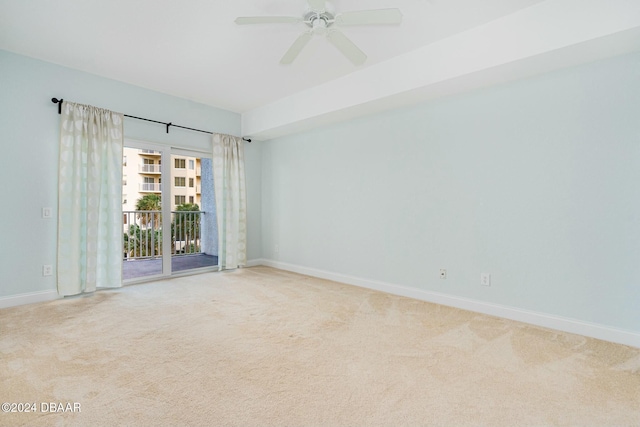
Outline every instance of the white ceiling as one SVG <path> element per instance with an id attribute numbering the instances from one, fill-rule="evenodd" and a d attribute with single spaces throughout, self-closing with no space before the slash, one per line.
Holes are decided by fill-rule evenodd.
<path id="1" fill-rule="evenodd" d="M 401 26 L 348 27 L 342 30 L 370 57 L 363 66 L 355 67 L 321 37 L 314 38 L 291 66 L 279 65 L 279 59 L 305 27 L 301 24 L 283 24 L 236 26 L 233 21 L 238 16 L 301 15 L 306 7 L 306 0 L 108 0 L 0 0 L 0 48 L 243 114 L 243 134 L 256 137 L 272 137 L 334 119 L 342 112 L 344 117 L 365 113 L 352 110 L 355 105 L 371 104 L 371 87 L 382 90 L 376 100 L 387 99 L 389 105 L 401 105 L 397 94 L 414 93 L 403 98 L 417 100 L 418 89 L 468 74 L 538 56 L 613 36 L 640 29 L 640 0 L 333 0 L 337 12 L 344 11 L 396 7 L 402 10 L 404 19 Z M 492 42 L 474 48 L 499 62 L 463 71 L 465 63 L 448 64 L 447 75 L 433 81 L 421 81 L 386 91 L 379 85 L 396 86 L 411 77 L 407 72 L 428 74 L 457 56 L 480 38 Z M 621 37 L 592 54 L 588 51 L 572 61 L 564 61 L 557 55 L 546 66 L 532 65 L 542 71 L 607 56 L 603 49 L 617 54 L 640 48 L 635 37 Z M 498 60 L 498 51 L 508 51 L 511 45 L 527 38 L 544 39 L 545 46 L 531 47 L 527 54 Z M 299 102 L 323 103 L 324 107 L 292 115 L 290 109 L 300 110 Z M 349 93 L 354 85 L 347 82 L 370 82 L 361 88 L 367 95 Z M 425 60 L 439 47 L 449 46 L 446 55 L 433 56 L 432 63 Z M 523 75 L 517 73 L 487 80 L 496 82 Z M 283 121 L 281 114 L 291 117 Z"/>

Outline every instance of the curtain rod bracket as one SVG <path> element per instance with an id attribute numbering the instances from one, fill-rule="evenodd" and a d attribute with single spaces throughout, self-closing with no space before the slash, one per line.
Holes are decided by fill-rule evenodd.
<path id="1" fill-rule="evenodd" d="M 61 114 L 62 106 L 63 99 L 58 99 L 54 97 L 50 100 L 54 103 L 57 103 L 58 105 L 58 112 L 59 116 Z"/>
<path id="2" fill-rule="evenodd" d="M 169 131 L 169 127 L 173 125 L 172 124 L 171 122 L 169 123 L 165 123 L 166 127 L 166 132 L 168 135 Z"/>

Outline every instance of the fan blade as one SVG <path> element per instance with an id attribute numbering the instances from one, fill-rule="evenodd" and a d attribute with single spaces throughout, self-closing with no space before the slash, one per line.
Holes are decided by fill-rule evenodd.
<path id="1" fill-rule="evenodd" d="M 378 25 L 383 24 L 396 25 L 401 23 L 403 16 L 400 10 L 396 8 L 386 9 L 369 10 L 346 12 L 337 15 L 335 19 L 336 23 L 340 25 Z"/>
<path id="2" fill-rule="evenodd" d="M 298 23 L 303 21 L 303 18 L 299 17 L 279 16 L 258 16 L 254 17 L 240 17 L 236 18 L 235 23 L 239 25 L 258 24 L 285 23 Z"/>
<path id="3" fill-rule="evenodd" d="M 280 62 L 282 64 L 291 64 L 297 57 L 313 36 L 311 32 L 305 32 L 298 37 L 291 46 L 281 59 Z"/>
<path id="4" fill-rule="evenodd" d="M 311 9 L 312 10 L 316 12 L 323 12 L 326 10 L 325 5 L 325 0 L 307 0 L 308 4 Z"/>
<path id="5" fill-rule="evenodd" d="M 363 52 L 349 39 L 345 35 L 339 31 L 333 30 L 328 33 L 327 37 L 331 43 L 347 57 L 352 63 L 356 65 L 360 65 L 364 63 L 367 59 L 367 55 Z"/>

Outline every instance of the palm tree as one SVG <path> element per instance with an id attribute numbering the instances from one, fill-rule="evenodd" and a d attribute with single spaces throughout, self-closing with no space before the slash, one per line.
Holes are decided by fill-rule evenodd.
<path id="1" fill-rule="evenodd" d="M 136 210 L 145 212 L 139 212 L 137 216 L 142 226 L 146 226 L 150 223 L 153 224 L 153 228 L 156 229 L 160 228 L 161 224 L 161 197 L 155 194 L 147 194 L 136 201 Z"/>
<path id="2" fill-rule="evenodd" d="M 137 224 L 131 224 L 124 236 L 124 246 L 125 256 L 129 258 L 150 257 L 154 257 L 162 254 L 162 233 L 161 208 L 161 197 L 155 194 L 147 194 L 136 201 L 136 210 Z"/>
<path id="3" fill-rule="evenodd" d="M 186 203 L 176 207 L 174 222 L 172 225 L 172 239 L 174 243 L 174 251 L 175 249 L 175 242 L 180 241 L 185 242 L 185 246 L 181 249 L 187 253 L 197 253 L 200 249 L 199 245 L 200 225 L 200 213 L 197 213 L 200 209 L 198 204 Z M 193 214 L 189 214 L 188 212 L 194 212 Z"/>

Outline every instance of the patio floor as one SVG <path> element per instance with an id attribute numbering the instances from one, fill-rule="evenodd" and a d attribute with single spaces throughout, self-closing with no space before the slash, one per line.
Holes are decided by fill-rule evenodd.
<path id="1" fill-rule="evenodd" d="M 123 260 L 123 280 L 133 279 L 148 276 L 162 274 L 162 258 L 155 259 L 129 260 Z M 195 254 L 197 255 L 174 256 L 171 257 L 172 272 L 181 271 L 218 265 L 218 257 L 204 254 Z"/>

